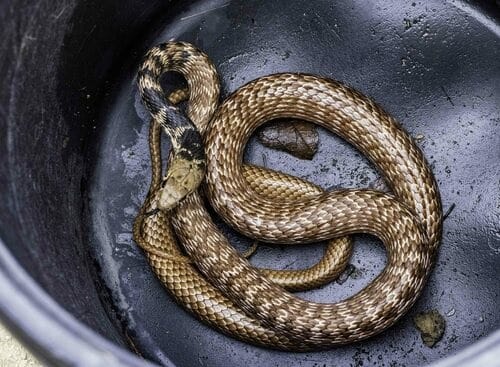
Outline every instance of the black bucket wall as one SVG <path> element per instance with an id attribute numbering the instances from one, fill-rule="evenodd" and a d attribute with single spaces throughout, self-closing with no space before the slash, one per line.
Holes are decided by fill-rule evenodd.
<path id="1" fill-rule="evenodd" d="M 0 1 L 0 147 L 3 158 L 0 162 L 0 308 L 2 319 L 46 362 L 55 365 L 146 365 L 146 360 L 157 364 L 183 366 L 286 366 L 422 366 L 459 354 L 453 365 L 484 359 L 484 352 L 499 358 L 500 292 L 500 190 L 500 9 L 495 1 L 430 1 L 267 1 L 219 0 L 197 1 Z M 135 75 L 141 57 L 149 47 L 172 38 L 194 43 L 211 57 L 221 76 L 223 97 L 258 76 L 287 71 L 313 73 L 342 81 L 378 101 L 414 137 L 428 159 L 437 178 L 447 216 L 438 262 L 419 301 L 393 328 L 365 342 L 316 353 L 284 353 L 251 346 L 227 337 L 205 326 L 172 301 L 131 238 L 132 222 L 146 194 L 150 176 L 147 136 L 149 118 L 138 97 Z M 325 188 L 381 186 L 380 176 L 360 154 L 337 137 L 321 129 L 319 152 L 311 162 L 263 147 L 255 138 L 249 142 L 246 160 L 311 180 Z M 352 263 L 356 270 L 343 284 L 335 283 L 299 296 L 322 302 L 334 302 L 358 292 L 380 272 L 386 260 L 382 245 L 369 236 L 357 236 Z M 323 245 L 290 247 L 261 247 L 251 261 L 260 266 L 299 268 L 312 264 L 321 256 Z M 445 337 L 433 348 L 426 347 L 412 321 L 415 314 L 435 308 L 446 319 Z M 238 249 L 245 249 L 251 242 L 220 223 Z M 467 355 L 458 353 L 472 345 Z"/>

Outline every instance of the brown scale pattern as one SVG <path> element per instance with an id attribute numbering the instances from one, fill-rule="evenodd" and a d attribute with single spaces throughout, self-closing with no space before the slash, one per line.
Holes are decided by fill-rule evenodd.
<path id="1" fill-rule="evenodd" d="M 199 273 L 189 259 L 181 251 L 171 227 L 168 216 L 162 211 L 153 216 L 143 215 L 152 208 L 149 194 L 142 209 L 134 224 L 134 239 L 146 252 L 150 265 L 158 277 L 165 285 L 176 301 L 192 312 L 204 322 L 234 337 L 259 345 L 275 345 L 280 349 L 301 350 L 308 350 L 312 348 L 301 344 L 300 340 L 291 340 L 278 332 L 262 327 L 259 321 L 250 318 L 236 307 L 230 300 L 225 297 L 204 278 Z M 158 189 L 161 179 L 161 173 L 160 138 L 161 126 L 153 120 L 150 129 L 150 146 L 152 153 L 152 164 L 153 168 L 152 183 L 150 193 L 154 193 Z M 293 284 L 297 287 L 307 287 L 307 282 L 315 284 L 321 281 L 322 274 L 329 274 L 337 268 L 342 269 L 348 260 L 351 243 L 347 241 L 347 257 L 342 253 L 334 253 L 325 271 L 319 273 L 315 272 L 311 275 L 305 274 L 305 279 L 292 272 L 291 278 L 298 278 Z M 271 172 L 272 177 L 276 179 L 283 178 L 285 182 L 301 181 L 292 177 Z M 299 193 L 302 188 L 307 192 L 315 186 L 304 185 L 296 187 Z M 277 272 L 272 273 L 279 282 L 283 277 Z M 249 172 L 258 172 L 258 167 L 249 167 Z M 286 186 L 287 191 L 294 186 Z M 330 245 L 328 249 L 337 247 Z"/>
<path id="2" fill-rule="evenodd" d="M 144 215 L 151 207 L 151 198 L 157 189 L 161 178 L 161 162 L 159 153 L 160 133 L 157 122 L 152 122 L 150 142 L 153 173 L 151 189 L 134 227 L 134 238 L 146 252 L 153 268 L 175 299 L 205 322 L 232 336 L 257 344 L 289 350 L 309 350 L 362 340 L 378 333 L 391 325 L 409 309 L 420 293 L 432 266 L 441 236 L 441 208 L 436 184 L 421 152 L 393 119 L 366 97 L 336 82 L 308 75 L 282 74 L 261 78 L 241 88 L 218 107 L 209 127 L 211 112 L 216 110 L 219 88 L 216 72 L 204 54 L 185 43 L 172 43 L 157 56 L 186 77 L 190 91 L 189 116 L 203 133 L 208 127 L 206 139 L 208 166 L 206 190 L 215 209 L 240 231 L 256 239 L 281 243 L 302 243 L 334 238 L 360 232 L 374 234 L 384 242 L 388 255 L 387 265 L 381 274 L 363 290 L 349 299 L 333 304 L 325 304 L 305 301 L 290 294 L 241 257 L 213 223 L 198 192 L 187 197 L 172 214 L 161 212 L 148 216 Z M 263 122 L 277 117 L 296 117 L 320 124 L 347 140 L 369 157 L 384 175 L 395 196 L 369 190 L 346 190 L 330 193 L 322 193 L 312 185 L 279 173 L 242 165 L 242 149 L 251 133 Z M 278 192 L 284 181 L 289 183 L 292 195 L 303 190 L 303 194 L 286 200 L 275 198 L 269 186 Z M 178 237 L 189 257 L 180 250 L 170 224 L 171 219 Z M 268 177 L 255 185 L 251 179 L 264 175 Z M 170 62 L 172 55 L 182 55 L 182 61 Z M 346 239 L 344 250 L 349 252 L 350 244 Z M 163 52 L 167 49 L 175 51 L 170 55 Z"/>

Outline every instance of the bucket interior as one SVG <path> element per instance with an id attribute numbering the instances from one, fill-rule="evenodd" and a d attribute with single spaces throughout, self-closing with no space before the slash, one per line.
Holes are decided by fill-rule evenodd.
<path id="1" fill-rule="evenodd" d="M 499 213 L 500 131 L 500 38 L 499 11 L 494 2 L 388 1 L 266 1 L 262 0 L 150 1 L 104 1 L 40 2 L 40 6 L 26 5 L 25 13 L 33 16 L 18 20 L 25 33 L 17 35 L 17 68 L 4 66 L 13 89 L 0 92 L 1 101 L 8 101 L 5 157 L 1 167 L 7 178 L 3 192 L 6 204 L 0 235 L 23 266 L 57 302 L 97 332 L 153 362 L 183 366 L 276 365 L 312 366 L 421 366 L 453 354 L 499 327 L 500 242 Z M 254 78 L 278 72 L 304 72 L 336 79 L 372 98 L 397 119 L 422 149 L 437 179 L 446 216 L 438 261 L 423 293 L 410 312 L 388 330 L 369 340 L 320 352 L 302 353 L 281 352 L 245 344 L 212 330 L 176 304 L 152 272 L 142 252 L 132 240 L 132 224 L 149 188 L 150 166 L 147 136 L 150 119 L 139 98 L 135 78 L 140 59 L 151 46 L 172 39 L 191 42 L 208 54 L 220 74 L 223 98 Z M 378 172 L 354 148 L 321 128 L 319 150 L 311 162 L 265 147 L 253 137 L 246 150 L 246 160 L 310 180 L 326 189 L 363 187 L 384 188 Z M 370 236 L 356 236 L 352 263 L 356 270 L 342 285 L 337 282 L 298 296 L 321 302 L 335 302 L 355 294 L 375 278 L 385 265 L 385 252 L 380 242 Z M 320 258 L 325 244 L 301 246 L 262 246 L 251 260 L 254 265 L 287 269 L 308 267 Z M 447 320 L 444 338 L 433 348 L 426 347 L 412 321 L 416 313 L 436 309 Z M 240 251 L 253 242 L 216 220 Z M 11 7 L 6 10 L 14 15 L 23 10 Z"/>

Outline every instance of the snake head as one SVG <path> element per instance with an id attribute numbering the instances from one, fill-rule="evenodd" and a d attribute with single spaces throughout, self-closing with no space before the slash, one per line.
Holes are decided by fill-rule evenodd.
<path id="1" fill-rule="evenodd" d="M 177 156 L 170 162 L 167 174 L 162 181 L 160 189 L 157 192 L 154 199 L 155 201 L 155 207 L 161 210 L 166 211 L 170 210 L 177 206 L 185 197 L 196 190 L 201 183 L 203 179 L 205 171 L 205 160 L 199 160 L 187 159 L 181 156 Z"/>

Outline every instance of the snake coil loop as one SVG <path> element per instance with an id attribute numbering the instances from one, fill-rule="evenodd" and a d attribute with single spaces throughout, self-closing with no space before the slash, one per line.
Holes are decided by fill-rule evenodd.
<path id="1" fill-rule="evenodd" d="M 146 71 L 153 63 L 162 73 L 169 70 L 180 71 L 188 81 L 189 97 L 188 116 L 205 138 L 207 166 L 206 189 L 210 202 L 222 217 L 241 232 L 255 239 L 278 243 L 304 243 L 327 239 L 335 239 L 326 254 L 342 266 L 346 264 L 351 246 L 348 235 L 356 233 L 369 233 L 378 236 L 387 248 L 388 258 L 386 267 L 374 281 L 353 297 L 332 305 L 305 301 L 287 292 L 269 274 L 253 267 L 239 255 L 213 223 L 198 192 L 191 193 L 172 210 L 145 216 L 154 206 L 155 198 L 161 188 L 160 123 L 154 114 L 150 131 L 150 145 L 153 175 L 150 191 L 134 225 L 134 240 L 145 250 L 152 268 L 176 300 L 203 321 L 229 335 L 255 344 L 294 351 L 324 348 L 362 340 L 378 333 L 395 323 L 412 305 L 418 297 L 431 270 L 441 237 L 441 205 L 436 183 L 421 151 L 391 117 L 367 97 L 337 82 L 310 75 L 284 73 L 260 78 L 242 87 L 218 106 L 219 84 L 216 70 L 206 55 L 188 43 L 174 42 L 158 46 L 148 53 L 157 61 L 145 61 L 141 70 Z M 306 182 L 281 173 L 241 164 L 244 145 L 254 130 L 268 119 L 294 117 L 317 123 L 347 140 L 368 157 L 383 174 L 394 195 L 368 190 L 345 190 L 326 193 Z M 275 195 L 259 195 L 263 186 L 273 187 Z M 322 272 L 312 267 L 313 276 Z M 294 277 L 285 273 L 284 278 Z"/>

